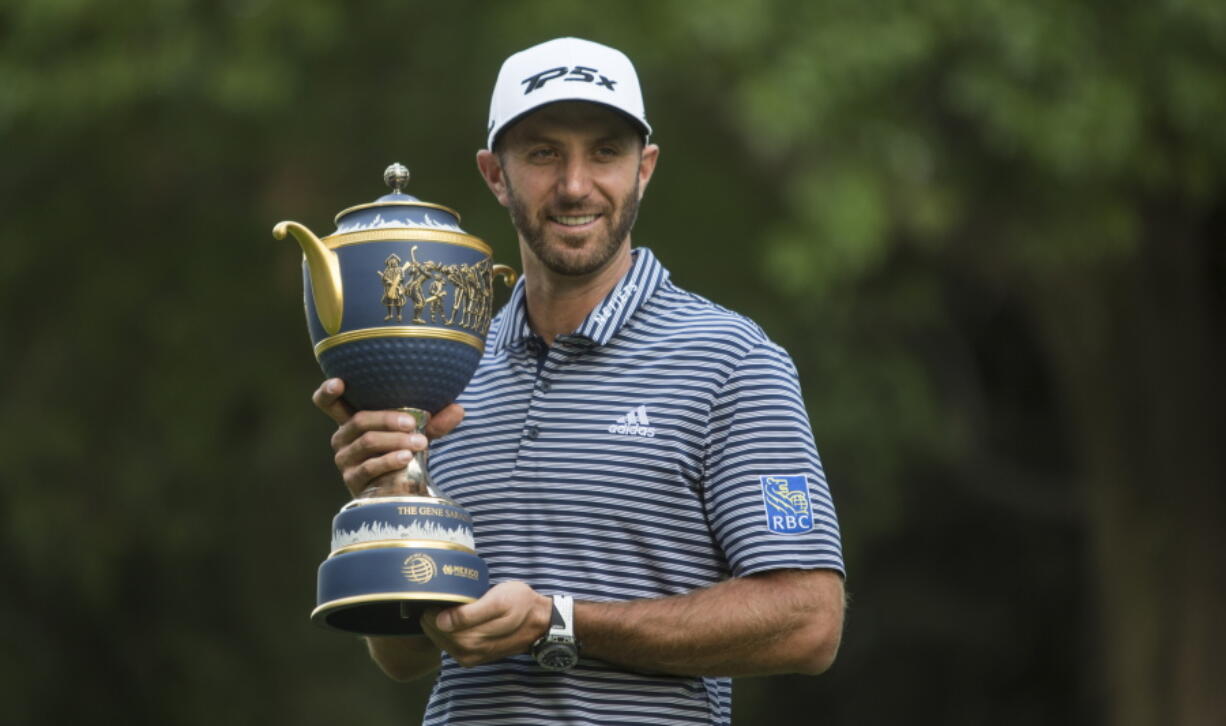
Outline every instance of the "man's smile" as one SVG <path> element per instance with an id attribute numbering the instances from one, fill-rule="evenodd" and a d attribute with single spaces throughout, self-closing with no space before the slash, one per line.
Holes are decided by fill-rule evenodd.
<path id="1" fill-rule="evenodd" d="M 590 224 L 599 218 L 601 214 L 588 214 L 586 215 L 554 215 L 549 217 L 550 221 L 569 227 L 581 227 Z"/>

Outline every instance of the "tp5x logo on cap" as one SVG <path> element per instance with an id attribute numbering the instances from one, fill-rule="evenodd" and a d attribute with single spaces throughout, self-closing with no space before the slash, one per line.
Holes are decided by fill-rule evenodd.
<path id="1" fill-rule="evenodd" d="M 617 82 L 599 74 L 598 69 L 581 66 L 576 66 L 572 68 L 562 66 L 538 72 L 520 82 L 525 85 L 524 96 L 542 87 L 548 82 L 566 75 L 565 82 L 584 82 L 591 83 L 596 81 L 596 77 L 599 76 L 598 86 L 604 87 L 613 92 Z"/>
<path id="2" fill-rule="evenodd" d="M 811 531 L 814 527 L 810 497 L 806 476 L 802 475 L 768 475 L 760 477 L 768 530 L 784 535 L 799 534 Z"/>
<path id="3" fill-rule="evenodd" d="M 502 66 L 492 94 L 486 147 L 492 150 L 500 133 L 517 119 L 546 104 L 562 101 L 583 101 L 601 104 L 619 111 L 639 129 L 645 140 L 652 131 L 646 119 L 642 95 L 636 71 L 628 57 L 620 51 L 594 42 L 576 38 L 559 38 L 542 43 L 510 56 Z"/>

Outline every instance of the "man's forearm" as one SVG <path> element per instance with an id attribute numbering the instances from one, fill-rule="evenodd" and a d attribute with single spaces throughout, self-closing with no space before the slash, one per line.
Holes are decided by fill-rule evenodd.
<path id="1" fill-rule="evenodd" d="M 437 669 L 440 663 L 440 651 L 427 637 L 368 637 L 366 640 L 371 657 L 390 678 L 399 681 L 410 681 L 428 674 Z"/>
<path id="2" fill-rule="evenodd" d="M 841 576 L 831 570 L 780 570 L 726 581 L 710 588 L 675 597 L 621 602 L 576 602 L 576 633 L 585 655 L 632 668 L 681 675 L 731 676 L 779 673 L 821 673 L 833 662 L 841 636 L 843 617 L 843 588 Z"/>

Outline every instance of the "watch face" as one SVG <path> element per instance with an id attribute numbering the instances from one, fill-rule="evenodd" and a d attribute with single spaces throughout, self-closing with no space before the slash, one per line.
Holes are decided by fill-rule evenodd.
<path id="1" fill-rule="evenodd" d="M 573 645 L 561 643 L 547 643 L 542 645 L 536 654 L 536 659 L 541 666 L 547 669 L 560 671 L 572 668 L 578 661 L 577 651 Z"/>

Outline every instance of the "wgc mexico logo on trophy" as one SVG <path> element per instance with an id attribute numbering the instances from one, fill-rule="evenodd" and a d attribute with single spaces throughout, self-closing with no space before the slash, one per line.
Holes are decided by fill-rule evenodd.
<path id="1" fill-rule="evenodd" d="M 279 240 L 291 234 L 302 248 L 305 310 L 314 352 L 325 375 L 345 380 L 345 400 L 356 409 L 398 409 L 414 415 L 422 429 L 431 415 L 454 401 L 472 378 L 481 357 L 491 316 L 493 276 L 502 276 L 507 285 L 515 281 L 512 268 L 491 263 L 492 251 L 483 241 L 462 231 L 456 211 L 402 193 L 410 172 L 394 163 L 383 175 L 392 192 L 372 203 L 347 208 L 336 216 L 337 231 L 321 239 L 297 222 L 279 222 L 272 233 Z M 375 492 L 347 503 L 333 519 L 330 556 L 318 568 L 317 605 L 310 617 L 323 626 L 368 635 L 420 634 L 419 616 L 424 607 L 472 602 L 489 588 L 487 568 L 476 552 L 471 517 L 458 504 L 440 495 L 430 482 L 423 451 L 406 468 L 408 495 Z"/>

